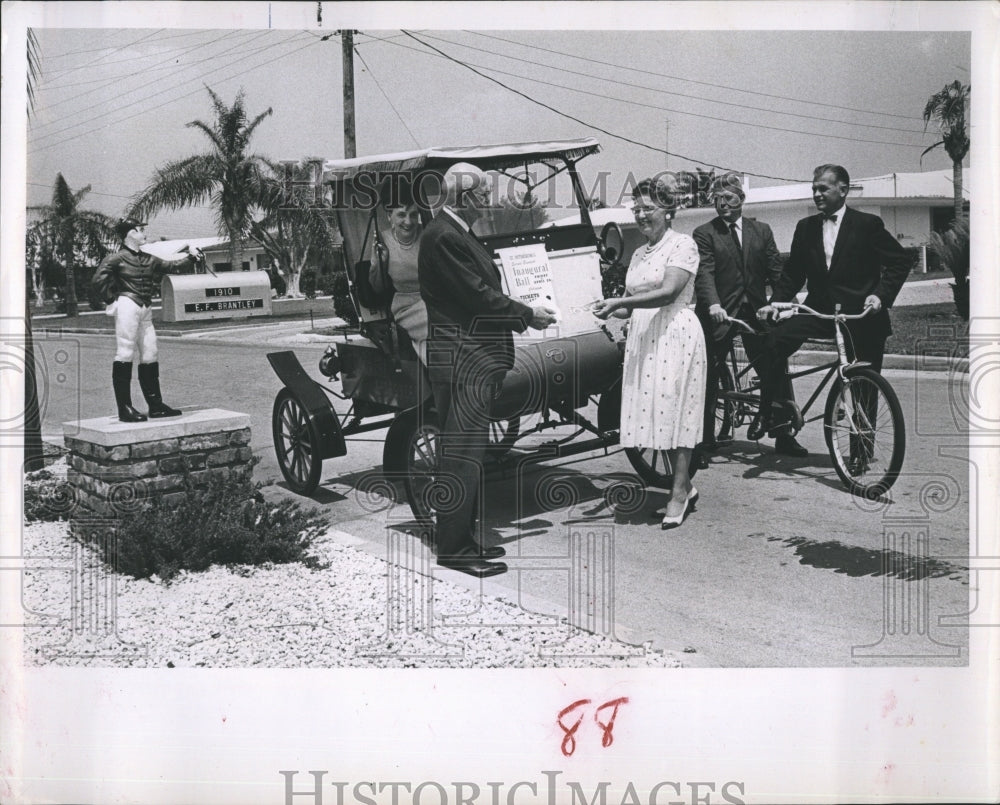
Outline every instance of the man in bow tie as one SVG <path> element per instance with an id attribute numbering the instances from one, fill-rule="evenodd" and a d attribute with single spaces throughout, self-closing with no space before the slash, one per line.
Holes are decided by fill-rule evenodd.
<path id="1" fill-rule="evenodd" d="M 439 441 L 440 479 L 451 499 L 438 506 L 435 541 L 439 565 L 480 578 L 507 572 L 507 565 L 496 560 L 505 554 L 501 546 L 485 547 L 476 535 L 478 514 L 481 505 L 482 463 L 488 449 L 490 414 L 493 400 L 515 359 L 512 332 L 523 332 L 529 327 L 542 330 L 556 321 L 555 311 L 544 306 L 530 307 L 505 295 L 493 256 L 472 231 L 472 226 L 491 205 L 492 191 L 490 176 L 469 163 L 456 163 L 444 173 L 445 204 L 425 230 L 419 245 L 418 268 L 420 291 L 428 311 L 427 365 L 441 432 Z"/>
<path id="2" fill-rule="evenodd" d="M 845 206 L 850 186 L 849 173 L 840 165 L 825 164 L 815 168 L 812 189 L 814 202 L 819 213 L 798 221 L 787 262 L 772 295 L 771 302 L 793 302 L 804 283 L 808 285 L 804 304 L 822 313 L 833 313 L 837 303 L 845 314 L 857 314 L 870 307 L 872 312 L 865 318 L 849 322 L 848 358 L 869 362 L 875 371 L 881 371 L 885 342 L 892 330 L 888 313 L 912 266 L 913 259 L 886 229 L 880 217 Z M 832 322 L 802 315 L 785 320 L 772 329 L 769 338 L 768 360 L 764 366 L 760 412 L 751 426 L 751 438 L 773 429 L 776 423 L 771 419 L 771 401 L 780 398 L 781 362 L 794 353 L 807 338 L 829 339 L 834 337 Z M 758 318 L 774 317 L 775 309 L 769 304 L 758 310 Z"/>

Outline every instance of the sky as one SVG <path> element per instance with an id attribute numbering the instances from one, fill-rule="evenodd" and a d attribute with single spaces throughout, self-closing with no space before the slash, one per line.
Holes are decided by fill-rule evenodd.
<path id="1" fill-rule="evenodd" d="M 749 173 L 752 186 L 809 180 L 815 164 L 840 162 L 856 177 L 951 167 L 941 148 L 919 158 L 939 136 L 933 126 L 924 134 L 921 113 L 927 98 L 952 80 L 970 81 L 972 49 L 969 31 L 917 30 L 655 30 L 643 21 L 655 4 L 622 4 L 639 30 L 609 30 L 624 23 L 619 17 L 597 17 L 597 30 L 567 30 L 581 21 L 568 14 L 562 31 L 495 27 L 496 20 L 446 18 L 437 25 L 413 25 L 402 15 L 378 14 L 355 34 L 356 137 L 359 156 L 431 146 L 479 144 L 593 136 L 601 142 L 603 152 L 581 163 L 585 181 L 606 170 L 614 182 L 663 170 L 715 166 Z M 228 27 L 184 28 L 163 15 L 132 18 L 141 27 L 93 29 L 49 26 L 38 30 L 43 72 L 27 134 L 27 204 L 47 203 L 57 171 L 76 189 L 91 184 L 87 206 L 117 217 L 161 165 L 205 150 L 207 138 L 187 122 L 213 120 L 208 85 L 229 104 L 242 89 L 250 115 L 273 110 L 256 131 L 251 150 L 274 159 L 343 156 L 342 52 L 334 5 L 327 4 L 322 26 L 307 14 L 298 29 L 270 30 L 233 16 Z M 213 212 L 202 208 L 153 216 L 149 229 L 152 237 L 182 238 L 215 234 Z"/>

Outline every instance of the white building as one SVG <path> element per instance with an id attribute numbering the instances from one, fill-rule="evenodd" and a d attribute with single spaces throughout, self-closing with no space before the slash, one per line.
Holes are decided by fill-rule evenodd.
<path id="1" fill-rule="evenodd" d="M 904 247 L 921 248 L 928 243 L 931 232 L 944 230 L 953 219 L 954 196 L 951 169 L 937 171 L 893 174 L 853 180 L 847 202 L 850 207 L 881 216 L 887 229 Z M 746 194 L 744 214 L 771 225 L 779 251 L 789 252 L 796 224 L 801 219 L 816 213 L 810 183 L 753 188 L 748 177 L 743 177 Z M 636 228 L 630 206 L 592 210 L 591 219 L 597 233 L 609 222 L 616 222 L 624 230 L 626 259 L 644 240 Z M 687 234 L 716 215 L 713 207 L 680 210 L 672 225 L 677 231 Z M 557 226 L 579 223 L 579 213 L 551 222 Z M 970 193 L 966 170 L 962 196 L 968 201 Z M 926 270 L 926 257 L 922 256 L 919 270 Z"/>
<path id="2" fill-rule="evenodd" d="M 926 246 L 932 231 L 944 229 L 953 218 L 954 195 L 951 169 L 937 171 L 893 174 L 852 180 L 847 206 L 877 215 L 883 219 L 887 229 L 905 248 Z M 817 212 L 812 200 L 811 183 L 754 188 L 744 181 L 747 196 L 743 213 L 771 225 L 779 251 L 788 252 L 796 224 L 801 219 Z M 714 208 L 682 210 L 676 217 L 675 228 L 690 235 L 694 228 L 715 216 Z M 968 201 L 970 192 L 966 171 L 962 195 Z"/>

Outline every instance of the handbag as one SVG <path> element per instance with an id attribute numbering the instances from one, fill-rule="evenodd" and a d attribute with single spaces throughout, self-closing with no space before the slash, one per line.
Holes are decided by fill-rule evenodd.
<path id="1" fill-rule="evenodd" d="M 370 309 L 388 310 L 395 291 L 388 273 L 388 252 L 381 240 L 377 220 L 377 210 L 373 210 L 367 227 L 360 253 L 364 254 L 367 250 L 369 236 L 374 221 L 376 262 L 373 273 L 372 259 L 361 259 L 355 265 L 354 283 L 359 302 Z M 376 274 L 374 283 L 372 276 Z"/>

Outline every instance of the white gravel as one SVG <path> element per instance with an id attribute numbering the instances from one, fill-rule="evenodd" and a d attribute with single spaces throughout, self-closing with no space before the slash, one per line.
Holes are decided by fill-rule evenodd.
<path id="1" fill-rule="evenodd" d="M 22 600 L 25 608 L 24 661 L 30 665 L 117 667 L 413 667 L 436 668 L 633 667 L 680 667 L 677 661 L 647 647 L 636 647 L 570 626 L 566 620 L 529 612 L 505 599 L 453 583 L 439 574 L 399 573 L 397 568 L 349 543 L 358 541 L 334 531 L 314 542 L 313 553 L 330 567 L 313 571 L 298 563 L 231 570 L 220 566 L 201 573 L 184 572 L 167 585 L 158 580 L 138 580 L 106 571 L 93 552 L 75 543 L 65 521 L 30 524 L 24 527 L 23 548 L 29 569 L 24 571 Z M 390 631 L 389 579 L 412 587 L 408 605 L 410 624 L 402 614 L 391 616 L 396 626 Z"/>

